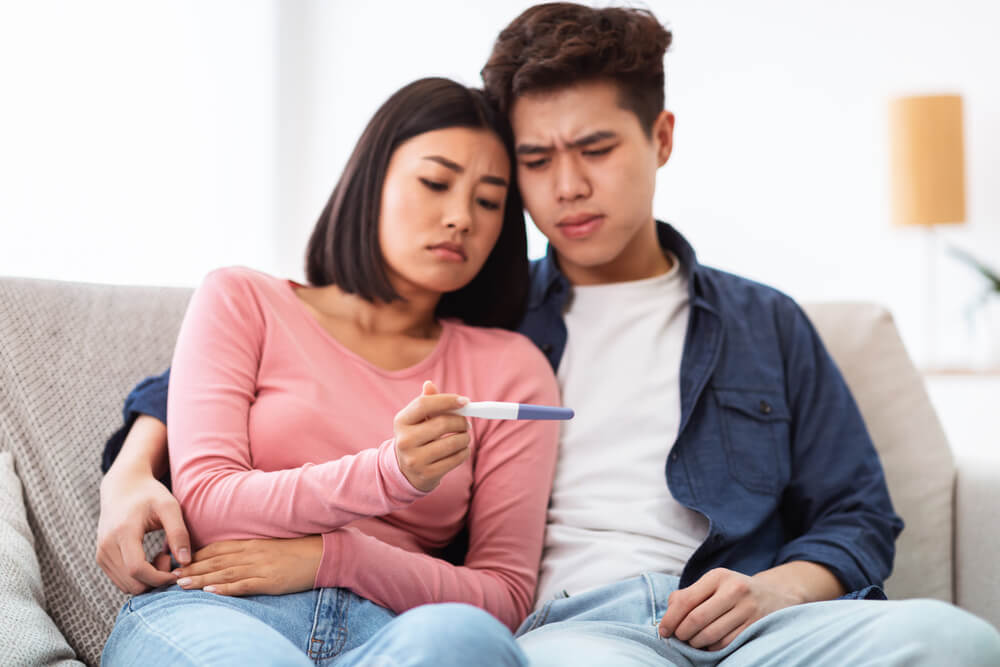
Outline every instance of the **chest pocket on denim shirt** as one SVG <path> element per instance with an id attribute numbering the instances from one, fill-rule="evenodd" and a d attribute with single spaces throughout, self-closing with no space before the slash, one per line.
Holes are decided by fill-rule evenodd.
<path id="1" fill-rule="evenodd" d="M 728 467 L 731 475 L 749 490 L 764 493 L 773 493 L 781 487 L 788 474 L 788 456 L 784 452 L 788 447 L 790 415 L 783 394 L 764 390 L 737 390 L 713 389 L 719 408 L 723 442 L 726 450 Z"/>

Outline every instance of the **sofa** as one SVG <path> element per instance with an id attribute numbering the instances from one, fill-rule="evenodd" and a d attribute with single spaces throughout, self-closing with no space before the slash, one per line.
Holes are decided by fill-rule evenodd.
<path id="1" fill-rule="evenodd" d="M 0 576 L 0 665 L 99 664 L 101 648 L 126 597 L 99 570 L 95 560 L 101 453 L 105 438 L 119 425 L 123 398 L 138 379 L 167 367 L 176 335 L 191 289 L 102 285 L 0 277 Z M 991 490 L 1000 484 L 1000 464 L 954 458 L 916 368 L 909 359 L 888 311 L 870 303 L 807 304 L 807 311 L 855 395 L 886 470 L 892 500 L 907 525 L 898 542 L 895 569 L 885 585 L 891 599 L 928 597 L 952 602 L 1000 626 L 1000 578 L 995 558 L 1000 549 L 1000 525 L 995 519 L 996 502 Z M 150 555 L 162 547 L 162 534 L 150 534 L 144 544 Z"/>

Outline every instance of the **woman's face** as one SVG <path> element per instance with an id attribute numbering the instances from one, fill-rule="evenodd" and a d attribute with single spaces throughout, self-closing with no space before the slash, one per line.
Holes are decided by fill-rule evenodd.
<path id="1" fill-rule="evenodd" d="M 398 293 L 405 296 L 417 290 L 441 294 L 459 289 L 469 283 L 480 270 L 499 237 L 504 218 L 504 206 L 510 181 L 510 162 L 500 139 L 489 130 L 457 127 L 425 132 L 402 143 L 391 156 L 383 185 L 379 223 L 379 239 L 389 278 Z"/>

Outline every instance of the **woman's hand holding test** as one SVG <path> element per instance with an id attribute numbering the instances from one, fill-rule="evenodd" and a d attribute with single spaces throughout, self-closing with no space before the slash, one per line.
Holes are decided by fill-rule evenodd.
<path id="1" fill-rule="evenodd" d="M 469 399 L 455 394 L 440 394 L 432 382 L 428 381 L 423 384 L 422 393 L 396 415 L 394 421 L 396 456 L 401 470 L 409 482 L 418 490 L 428 492 L 436 488 L 443 476 L 464 462 L 470 455 L 469 423 L 465 417 L 448 413 L 469 403 Z"/>

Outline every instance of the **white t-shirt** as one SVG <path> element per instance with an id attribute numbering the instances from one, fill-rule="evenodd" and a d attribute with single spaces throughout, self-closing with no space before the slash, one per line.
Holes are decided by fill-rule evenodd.
<path id="1" fill-rule="evenodd" d="M 665 463 L 678 434 L 680 419 L 680 366 L 689 313 L 687 279 L 674 256 L 670 272 L 648 279 L 621 283 L 574 287 L 570 307 L 564 318 L 569 338 L 557 372 L 564 405 L 577 411 L 574 419 L 563 424 L 536 600 L 541 604 L 564 590 L 573 594 L 649 571 L 679 575 L 687 561 L 708 534 L 708 518 L 677 503 L 667 489 Z"/>

